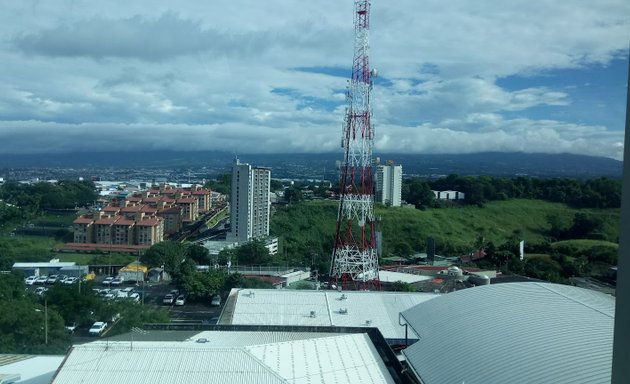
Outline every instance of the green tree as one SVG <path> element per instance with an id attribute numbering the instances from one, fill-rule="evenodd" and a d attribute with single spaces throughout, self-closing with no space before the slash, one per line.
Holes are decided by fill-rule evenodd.
<path id="1" fill-rule="evenodd" d="M 300 188 L 296 186 L 288 186 L 284 191 L 284 198 L 289 204 L 294 203 L 298 203 L 304 200 L 303 195 L 301 188 Z"/>
<path id="2" fill-rule="evenodd" d="M 0 299 L 9 300 L 16 300 L 20 299 L 24 297 L 25 289 L 24 274 L 19 271 L 14 271 L 7 274 L 0 274 Z"/>
<path id="3" fill-rule="evenodd" d="M 188 299 L 192 301 L 202 301 L 209 299 L 220 291 L 223 287 L 227 278 L 227 271 L 224 269 L 212 269 L 206 272 L 196 272 L 185 276 L 182 284 L 188 295 Z"/>
<path id="4" fill-rule="evenodd" d="M 397 282 L 392 283 L 390 289 L 391 291 L 402 292 L 414 292 L 417 290 L 410 284 L 405 282 L 399 281 L 395 281 Z"/>
<path id="5" fill-rule="evenodd" d="M 93 284 L 90 282 L 83 282 L 70 285 L 60 284 L 56 284 L 46 292 L 46 297 L 49 307 L 57 311 L 67 324 L 75 323 L 81 326 L 87 326 L 97 320 L 94 316 L 102 311 L 103 302 L 92 292 Z"/>
<path id="6" fill-rule="evenodd" d="M 178 242 L 172 241 L 164 241 L 151 246 L 141 257 L 141 261 L 151 267 L 163 267 L 166 272 L 174 276 L 180 273 L 181 266 L 186 257 L 186 250 L 185 246 Z"/>
<path id="7" fill-rule="evenodd" d="M 255 239 L 251 241 L 240 246 L 236 248 L 236 253 L 237 259 L 239 264 L 246 265 L 268 265 L 272 260 L 271 256 L 269 255 L 269 251 L 262 240 Z"/>
<path id="8" fill-rule="evenodd" d="M 39 304 L 27 299 L 11 300 L 0 299 L 0 308 L 4 308 L 0 317 L 0 353 L 31 354 L 65 354 L 70 345 L 70 337 L 64 326 L 64 321 L 56 311 L 50 308 L 46 308 L 44 304 Z"/>
<path id="9" fill-rule="evenodd" d="M 208 181 L 204 185 L 205 188 L 209 188 L 213 191 L 226 195 L 230 195 L 231 183 L 231 174 L 219 174 L 215 180 Z"/>
<path id="10" fill-rule="evenodd" d="M 212 265 L 213 263 L 209 253 L 208 249 L 200 245 L 196 244 L 189 244 L 186 249 L 185 254 L 186 258 L 189 258 L 199 265 Z"/>

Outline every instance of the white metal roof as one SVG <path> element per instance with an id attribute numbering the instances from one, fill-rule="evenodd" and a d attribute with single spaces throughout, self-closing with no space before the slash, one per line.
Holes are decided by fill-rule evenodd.
<path id="1" fill-rule="evenodd" d="M 425 384 L 458 383 L 544 383 L 548 384 L 571 383 L 610 383 L 614 321 L 614 297 L 575 287 L 553 284 L 527 282 L 481 286 L 447 294 L 403 312 L 404 317 L 420 337 L 419 341 L 403 351 L 410 365 Z"/>
<path id="2" fill-rule="evenodd" d="M 323 326 L 377 327 L 386 339 L 405 339 L 405 328 L 399 325 L 399 313 L 427 300 L 432 299 L 438 295 L 427 293 L 355 291 L 308 290 L 246 289 L 238 292 L 231 324 L 256 325 L 300 325 Z M 410 333 L 409 338 L 415 338 L 414 334 Z"/>
<path id="3" fill-rule="evenodd" d="M 407 273 L 398 272 L 383 270 L 379 270 L 379 280 L 382 282 L 398 282 L 398 281 L 407 283 L 411 284 L 423 281 L 431 280 L 432 276 L 418 275 Z"/>
<path id="4" fill-rule="evenodd" d="M 73 347 L 52 383 L 59 384 L 87 382 L 98 384 L 124 383 L 131 382 L 138 384 L 187 383 L 306 383 L 316 382 L 337 383 L 394 383 L 385 366 L 366 334 L 346 334 L 329 337 L 236 347 L 221 347 L 212 342 L 212 338 L 206 343 L 190 342 L 133 342 L 133 348 L 130 342 L 95 342 Z"/>
<path id="5" fill-rule="evenodd" d="M 17 262 L 13 264 L 13 268 L 56 268 L 71 267 L 77 264 L 74 262 L 41 262 Z"/>
<path id="6" fill-rule="evenodd" d="M 0 355 L 0 376 L 5 375 L 10 375 L 15 376 L 16 374 L 20 376 L 20 379 L 14 383 L 45 384 L 49 383 L 52 377 L 64 359 L 64 356 L 22 355 Z"/>
<path id="7" fill-rule="evenodd" d="M 317 338 L 332 337 L 337 337 L 340 333 L 288 332 L 277 332 L 231 331 L 204 331 L 195 335 L 186 341 L 191 342 L 195 342 L 199 339 L 205 338 L 212 346 L 223 347 L 234 347 L 249 346 L 282 342 Z"/>

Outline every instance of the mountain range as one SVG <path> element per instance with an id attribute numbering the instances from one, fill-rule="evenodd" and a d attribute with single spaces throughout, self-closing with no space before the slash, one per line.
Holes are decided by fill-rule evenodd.
<path id="1" fill-rule="evenodd" d="M 390 160 L 397 164 L 402 164 L 404 175 L 433 178 L 451 174 L 470 175 L 553 177 L 580 178 L 606 177 L 621 178 L 623 163 L 614 159 L 572 154 L 545 154 L 488 152 L 471 154 L 413 154 L 375 153 L 373 158 L 383 164 Z M 206 169 L 209 174 L 228 173 L 235 154 L 225 152 L 191 152 L 147 151 L 145 152 L 121 152 L 77 153 L 22 155 L 0 155 L 0 169 L 31 168 L 163 168 L 172 168 L 185 170 Z M 257 166 L 271 167 L 273 178 L 302 178 L 335 180 L 339 172 L 338 166 L 343 158 L 343 153 L 325 153 L 321 154 L 238 154 L 239 160 Z"/>

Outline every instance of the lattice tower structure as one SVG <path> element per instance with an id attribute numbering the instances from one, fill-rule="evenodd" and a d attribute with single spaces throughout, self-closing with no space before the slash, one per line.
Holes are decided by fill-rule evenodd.
<path id="1" fill-rule="evenodd" d="M 373 84 L 372 79 L 377 73 L 369 67 L 369 40 L 370 2 L 366 0 L 354 0 L 354 51 L 352 73 L 346 93 L 347 108 L 342 126 L 342 137 L 341 144 L 344 149 L 344 160 L 341 166 L 341 188 L 335 239 L 332 256 L 330 280 L 345 287 L 352 283 L 354 289 L 381 289 L 378 274 L 378 260 L 373 206 L 374 200 L 372 157 L 374 138 L 374 128 L 371 120 L 372 116 L 370 97 Z"/>

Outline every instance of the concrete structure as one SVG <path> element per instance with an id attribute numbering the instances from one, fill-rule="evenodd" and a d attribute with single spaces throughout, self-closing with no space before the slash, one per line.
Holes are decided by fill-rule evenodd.
<path id="1" fill-rule="evenodd" d="M 390 343 L 400 345 L 405 343 L 405 328 L 398 323 L 399 313 L 421 303 L 433 299 L 439 295 L 431 293 L 417 293 L 358 291 L 312 290 L 244 289 L 243 290 L 233 289 L 228 298 L 225 308 L 233 308 L 223 311 L 219 324 L 306 326 L 376 327 Z M 418 339 L 412 331 L 407 335 L 411 341 Z"/>
<path id="2" fill-rule="evenodd" d="M 402 313 L 403 318 L 423 340 L 402 351 L 410 366 L 423 384 L 459 383 L 545 383 L 549 384 L 610 383 L 611 375 L 615 301 L 614 297 L 576 287 L 546 283 L 507 283 L 481 286 L 450 293 L 420 304 Z"/>
<path id="3" fill-rule="evenodd" d="M 235 159 L 232 169 L 230 212 L 230 223 L 231 227 L 227 239 L 228 241 L 245 242 L 255 238 L 265 237 L 269 235 L 270 208 L 270 202 L 269 198 L 270 190 L 271 172 L 269 168 L 255 167 Z"/>
<path id="4" fill-rule="evenodd" d="M 466 195 L 462 192 L 458 191 L 446 190 L 448 191 L 440 191 L 432 190 L 436 199 L 441 200 L 464 200 Z"/>
<path id="5" fill-rule="evenodd" d="M 152 384 L 169 383 L 290 383 L 391 383 L 400 382 L 402 368 L 393 355 L 382 357 L 383 346 L 377 347 L 372 336 L 364 333 L 281 332 L 240 332 L 204 331 L 184 341 L 109 341 L 98 341 L 73 347 L 53 379 L 52 384 L 72 384 L 84 382 L 99 383 L 148 383 Z"/>
<path id="6" fill-rule="evenodd" d="M 398 207 L 401 206 L 402 171 L 402 165 L 387 164 L 389 165 L 379 165 L 376 170 L 375 191 L 375 201 L 376 201 L 385 205 Z"/>

